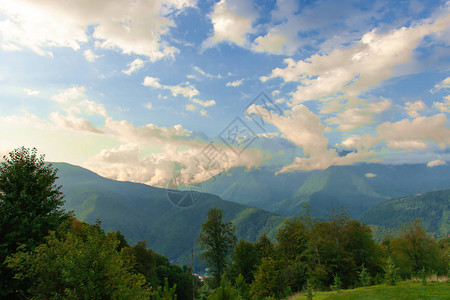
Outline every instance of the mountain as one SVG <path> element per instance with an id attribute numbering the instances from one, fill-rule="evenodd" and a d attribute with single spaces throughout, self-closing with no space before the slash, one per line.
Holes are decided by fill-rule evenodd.
<path id="1" fill-rule="evenodd" d="M 326 170 L 304 171 L 274 175 L 278 169 L 271 167 L 264 167 L 247 171 L 243 168 L 236 168 L 214 178 L 202 183 L 203 191 L 219 195 L 223 199 L 231 200 L 238 203 L 250 205 L 265 209 L 286 216 L 293 216 L 302 212 L 304 204 L 309 204 L 313 212 L 322 217 L 332 209 L 342 206 L 352 217 L 357 217 L 367 210 L 375 205 L 391 198 L 420 193 L 441 189 L 450 188 L 450 166 L 442 165 L 431 168 L 423 164 L 388 165 L 363 163 L 346 166 L 332 166 Z"/>
<path id="2" fill-rule="evenodd" d="M 383 202 L 371 208 L 361 215 L 359 219 L 366 224 L 370 224 L 392 229 L 397 229 L 401 225 L 414 219 L 419 218 L 423 221 L 423 225 L 427 231 L 434 233 L 438 236 L 443 237 L 449 236 L 450 232 L 450 189 L 445 189 L 416 195 L 391 199 Z"/>
<path id="3" fill-rule="evenodd" d="M 196 241 L 200 231 L 200 226 L 206 219 L 208 210 L 212 207 L 217 207 L 223 209 L 225 221 L 231 221 L 235 224 L 237 237 L 254 241 L 264 232 L 272 237 L 285 219 L 285 218 L 263 210 L 224 200 L 215 195 L 193 191 L 179 192 L 158 188 L 142 184 L 127 182 L 122 182 L 104 178 L 88 170 L 75 166 L 63 163 L 53 163 L 54 167 L 58 168 L 58 179 L 57 184 L 62 185 L 62 191 L 65 195 L 65 208 L 74 211 L 77 218 L 82 221 L 93 223 L 97 217 L 101 217 L 103 229 L 119 230 L 133 243 L 144 239 L 153 250 L 166 256 L 173 262 L 180 264 L 188 264 L 191 249 L 196 246 Z M 169 198 L 178 195 L 189 195 L 197 200 L 193 206 L 181 205 L 186 207 L 175 206 Z"/>

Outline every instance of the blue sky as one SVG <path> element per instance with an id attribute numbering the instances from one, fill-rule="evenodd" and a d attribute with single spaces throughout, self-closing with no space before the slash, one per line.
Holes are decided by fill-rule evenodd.
<path id="1" fill-rule="evenodd" d="M 449 89 L 450 2 L 441 1 L 221 1 L 169 0 L 19 1 L 0 3 L 0 134 L 2 155 L 19 146 L 35 147 L 51 161 L 62 161 L 84 166 L 107 177 L 163 186 L 181 172 L 186 183 L 203 181 L 218 173 L 236 167 L 256 168 L 272 164 L 278 172 L 294 172 L 362 162 L 405 163 L 427 163 L 430 167 L 448 163 L 450 159 Z"/>

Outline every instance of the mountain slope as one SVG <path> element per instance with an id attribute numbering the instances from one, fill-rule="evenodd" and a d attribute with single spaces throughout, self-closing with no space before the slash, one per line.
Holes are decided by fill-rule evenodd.
<path id="1" fill-rule="evenodd" d="M 360 216 L 360 220 L 367 224 L 376 225 L 391 228 L 398 228 L 400 224 L 408 222 L 414 219 L 419 218 L 423 221 L 423 225 L 427 231 L 435 233 L 440 236 L 448 236 L 450 233 L 450 189 L 442 190 L 429 192 L 417 195 L 391 199 L 381 203 L 373 207 Z"/>
<path id="2" fill-rule="evenodd" d="M 344 166 L 333 166 L 323 171 L 300 171 L 292 173 L 274 175 L 277 169 L 270 167 L 265 167 L 255 170 L 246 171 L 242 168 L 233 169 L 226 175 L 221 175 L 203 183 L 203 190 L 218 195 L 224 199 L 231 200 L 238 203 L 248 204 L 287 216 L 298 215 L 303 209 L 304 204 L 309 204 L 314 212 L 321 216 L 329 213 L 330 209 L 342 206 L 351 216 L 356 217 L 371 207 L 390 198 L 426 192 L 432 190 L 450 188 L 450 166 L 444 165 L 430 168 L 423 164 L 396 165 L 368 164 L 363 164 Z"/>
<path id="3" fill-rule="evenodd" d="M 200 226 L 206 219 L 208 210 L 212 207 L 217 207 L 224 210 L 225 221 L 233 221 L 237 227 L 236 232 L 239 238 L 254 240 L 264 232 L 272 236 L 281 225 L 285 218 L 262 210 L 223 200 L 213 194 L 201 193 L 198 202 L 193 206 L 185 208 L 177 207 L 168 200 L 167 190 L 136 183 L 116 181 L 104 178 L 83 168 L 63 163 L 53 163 L 54 167 L 58 168 L 58 184 L 62 185 L 62 191 L 65 195 L 65 207 L 70 210 L 74 210 L 76 217 L 83 221 L 93 223 L 97 217 L 101 218 L 103 227 L 107 229 L 120 230 L 132 242 L 147 240 L 148 246 L 177 263 L 187 263 L 191 247 L 195 247 L 200 230 Z"/>

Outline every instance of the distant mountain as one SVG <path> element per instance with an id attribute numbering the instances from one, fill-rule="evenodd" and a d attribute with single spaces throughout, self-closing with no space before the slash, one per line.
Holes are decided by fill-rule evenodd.
<path id="1" fill-rule="evenodd" d="M 442 190 L 429 192 L 412 196 L 403 197 L 387 200 L 371 208 L 361 215 L 359 219 L 365 223 L 391 229 L 397 229 L 401 225 L 414 219 L 419 218 L 423 221 L 423 225 L 427 231 L 434 233 L 438 236 L 442 237 L 446 237 L 450 235 L 450 189 Z"/>
<path id="2" fill-rule="evenodd" d="M 53 163 L 54 167 L 58 168 L 58 184 L 62 185 L 62 191 L 65 195 L 65 208 L 74 211 L 77 218 L 90 223 L 95 222 L 97 216 L 101 218 L 104 229 L 120 230 L 132 243 L 146 239 L 150 248 L 166 256 L 173 262 L 181 264 L 188 264 L 190 251 L 195 246 L 200 230 L 200 226 L 206 219 L 208 210 L 212 207 L 217 207 L 223 209 L 226 221 L 232 221 L 236 226 L 236 233 L 238 237 L 254 241 L 264 232 L 272 237 L 285 219 L 285 218 L 263 210 L 223 200 L 217 196 L 206 193 L 197 193 L 198 201 L 193 207 L 177 207 L 169 200 L 167 190 L 142 184 L 127 182 L 121 182 L 104 178 L 88 170 L 75 166 L 63 163 Z"/>
<path id="3" fill-rule="evenodd" d="M 391 198 L 420 193 L 441 189 L 450 188 L 450 166 L 444 165 L 431 168 L 423 164 L 394 165 L 372 164 L 356 164 L 347 166 L 333 166 L 323 171 L 300 171 L 292 173 L 274 175 L 278 169 L 271 167 L 264 167 L 247 171 L 243 168 L 236 168 L 203 183 L 203 190 L 218 195 L 224 199 L 231 200 L 235 202 L 254 206 L 287 216 L 293 216 L 301 213 L 304 204 L 309 204 L 314 212 L 320 217 L 328 213 L 330 209 L 342 206 L 353 217 L 357 217 L 368 209 L 379 203 Z"/>

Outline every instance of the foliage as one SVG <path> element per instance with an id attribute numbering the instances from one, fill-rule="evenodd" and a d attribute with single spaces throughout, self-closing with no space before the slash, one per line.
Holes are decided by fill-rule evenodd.
<path id="1" fill-rule="evenodd" d="M 398 268 L 395 264 L 392 258 L 392 257 L 389 256 L 386 261 L 385 266 L 384 264 L 383 269 L 385 273 L 385 279 L 386 283 L 391 285 L 395 285 L 399 278 L 398 275 Z"/>
<path id="2" fill-rule="evenodd" d="M 5 160 L 0 164 L 0 285 L 0 296 L 4 296 L 20 289 L 26 289 L 26 280 L 12 281 L 14 274 L 9 270 L 5 268 L 4 262 L 7 256 L 14 254 L 19 246 L 24 250 L 30 251 L 44 241 L 44 237 L 52 230 L 56 229 L 70 214 L 62 209 L 64 202 L 60 187 L 55 185 L 57 169 L 45 164 L 43 155 L 38 156 L 36 148 L 30 149 L 24 147 L 14 150 L 2 158 Z"/>
<path id="3" fill-rule="evenodd" d="M 27 292 L 37 299 L 60 298 L 58 297 L 68 298 L 87 299 L 122 298 L 147 299 L 151 292 L 145 285 L 144 275 L 132 273 L 129 264 L 129 260 L 116 250 L 119 242 L 113 235 L 105 235 L 98 225 L 87 225 L 78 232 L 60 230 L 56 232 L 50 232 L 44 243 L 29 251 L 24 247 L 20 247 L 20 251 L 8 258 L 7 263 L 8 267 L 16 271 L 16 279 L 28 278 L 32 283 Z"/>
<path id="4" fill-rule="evenodd" d="M 237 290 L 232 287 L 230 282 L 223 277 L 222 277 L 220 281 L 220 285 L 219 286 L 215 291 L 213 295 L 208 299 L 210 300 L 237 300 L 242 299 L 238 294 Z"/>
<path id="5" fill-rule="evenodd" d="M 253 280 L 258 261 L 258 253 L 256 248 L 254 244 L 248 241 L 244 240 L 240 240 L 235 247 L 233 252 L 231 256 L 233 262 L 230 268 L 229 272 L 231 276 L 235 278 L 240 274 L 244 279 L 247 284 L 251 283 Z"/>
<path id="6" fill-rule="evenodd" d="M 441 275 L 445 274 L 447 270 L 448 258 L 434 241 L 428 237 L 419 220 L 414 220 L 409 223 L 405 224 L 398 238 L 394 238 L 389 241 L 389 246 L 386 250 L 392 257 L 399 267 L 399 274 L 403 277 L 412 276 L 416 274 L 424 267 Z"/>
<path id="7" fill-rule="evenodd" d="M 331 290 L 336 291 L 340 291 L 342 286 L 342 283 L 340 277 L 339 278 L 338 274 L 334 274 L 336 275 L 333 275 L 333 284 L 330 286 Z"/>
<path id="8" fill-rule="evenodd" d="M 361 270 L 359 273 L 359 281 L 361 285 L 361 286 L 366 287 L 364 286 L 369 286 L 371 281 L 370 279 L 370 275 L 367 268 L 362 263 Z"/>
<path id="9" fill-rule="evenodd" d="M 163 287 L 159 286 L 158 287 L 156 291 L 154 292 L 152 296 L 153 300 L 177 300 L 177 296 L 175 293 L 176 289 L 176 285 L 171 288 L 169 288 L 168 278 L 165 278 Z"/>
<path id="10" fill-rule="evenodd" d="M 238 297 L 239 296 L 243 299 L 251 299 L 250 296 L 250 288 L 248 284 L 246 282 L 242 274 L 239 274 L 236 278 L 235 283 L 235 287 L 238 293 Z"/>
<path id="11" fill-rule="evenodd" d="M 210 267 L 217 282 L 218 283 L 225 270 L 228 262 L 228 257 L 236 242 L 236 237 L 234 234 L 234 228 L 231 222 L 223 222 L 223 210 L 216 208 L 211 208 L 208 214 L 208 218 L 201 226 L 201 232 L 198 240 L 200 249 L 202 250 L 202 256 Z"/>

